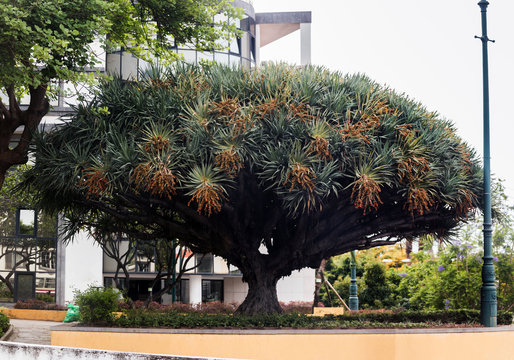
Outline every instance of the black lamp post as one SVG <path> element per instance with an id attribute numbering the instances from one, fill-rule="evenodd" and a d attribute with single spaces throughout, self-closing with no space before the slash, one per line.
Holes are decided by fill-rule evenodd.
<path id="1" fill-rule="evenodd" d="M 487 7 L 490 3 L 485 0 L 481 0 L 478 4 L 481 9 L 482 37 L 474 36 L 482 41 L 483 71 L 483 119 L 484 163 L 484 223 L 483 227 L 484 241 L 484 252 L 482 274 L 483 283 L 481 289 L 481 322 L 484 326 L 491 327 L 496 327 L 497 323 L 497 296 L 495 284 L 495 276 L 492 253 L 492 227 L 491 202 L 490 150 L 489 108 L 488 60 L 488 42 L 494 40 L 490 40 L 487 35 Z"/>
<path id="2" fill-rule="evenodd" d="M 351 273 L 350 295 L 349 298 L 349 306 L 350 310 L 358 310 L 359 308 L 359 302 L 357 292 L 356 268 L 356 260 L 355 251 L 353 251 L 352 250 L 350 260 L 351 258 L 351 269 L 350 267 Z"/>

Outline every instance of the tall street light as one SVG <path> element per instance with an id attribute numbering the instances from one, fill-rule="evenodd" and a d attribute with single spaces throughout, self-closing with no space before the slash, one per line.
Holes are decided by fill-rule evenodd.
<path id="1" fill-rule="evenodd" d="M 492 228 L 491 205 L 490 148 L 489 109 L 488 59 L 488 42 L 494 40 L 490 40 L 487 35 L 487 7 L 490 3 L 485 0 L 481 0 L 478 4 L 481 9 L 482 37 L 478 37 L 482 42 L 483 72 L 483 120 L 484 164 L 484 222 L 483 228 L 484 240 L 484 252 L 482 273 L 481 302 L 481 322 L 485 327 L 497 327 L 497 296 L 495 284 L 495 276 L 492 253 Z"/>
<path id="2" fill-rule="evenodd" d="M 357 292 L 356 268 L 356 260 L 355 251 L 352 251 L 351 254 L 351 268 L 350 266 L 351 274 L 350 294 L 349 299 L 349 306 L 350 310 L 358 310 L 359 308 L 359 302 Z"/>

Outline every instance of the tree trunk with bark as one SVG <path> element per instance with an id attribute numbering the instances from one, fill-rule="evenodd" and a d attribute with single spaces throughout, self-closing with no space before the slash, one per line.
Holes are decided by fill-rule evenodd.
<path id="1" fill-rule="evenodd" d="M 5 89 L 9 99 L 8 107 L 0 101 L 0 189 L 3 185 L 6 174 L 9 168 L 15 165 L 25 164 L 28 160 L 28 154 L 29 146 L 35 132 L 44 116 L 48 113 L 50 106 L 48 99 L 46 98 L 47 84 L 43 84 L 36 88 L 29 88 L 30 100 L 28 108 L 24 110 L 21 109 L 16 97 L 14 86 Z M 16 146 L 11 149 L 13 137 L 16 131 L 21 126 L 25 127 Z"/>
<path id="2" fill-rule="evenodd" d="M 265 314 L 280 313 L 283 311 L 278 300 L 276 285 L 278 280 L 273 274 L 259 271 L 252 274 L 250 279 L 247 278 L 248 290 L 247 296 L 242 304 L 237 309 L 236 313 L 241 314 L 248 315 Z"/>

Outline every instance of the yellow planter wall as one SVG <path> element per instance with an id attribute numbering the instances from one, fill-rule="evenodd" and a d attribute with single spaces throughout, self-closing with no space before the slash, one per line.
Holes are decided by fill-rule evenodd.
<path id="1" fill-rule="evenodd" d="M 313 316 L 335 315 L 341 315 L 345 313 L 345 308 L 341 307 L 314 307 Z"/>
<path id="2" fill-rule="evenodd" d="M 51 321 L 61 322 L 65 319 L 66 311 L 48 310 L 42 310 L 20 309 L 10 309 L 4 308 L 0 310 L 2 312 L 10 318 L 15 319 L 23 319 L 34 320 Z"/>
<path id="3" fill-rule="evenodd" d="M 97 349 L 193 356 L 220 357 L 261 360 L 309 360 L 332 359 L 373 360 L 377 359 L 390 360 L 453 360 L 457 359 L 476 360 L 496 359 L 500 360 L 514 360 L 514 326 L 504 331 L 453 332 L 436 332 L 412 330 L 384 331 L 379 333 L 374 330 L 363 333 L 348 331 L 240 331 L 228 331 L 224 334 L 208 331 L 204 333 L 181 331 L 164 333 L 145 333 L 138 329 L 128 329 L 123 332 L 114 332 L 112 328 L 105 332 L 87 331 L 52 331 L 51 344 L 59 346 L 70 346 Z"/>

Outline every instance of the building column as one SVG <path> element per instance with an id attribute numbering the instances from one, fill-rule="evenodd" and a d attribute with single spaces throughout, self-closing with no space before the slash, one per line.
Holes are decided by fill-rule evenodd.
<path id="1" fill-rule="evenodd" d="M 192 275 L 189 279 L 189 300 L 190 304 L 195 305 L 201 305 L 202 301 L 202 276 L 200 275 Z"/>
<path id="2" fill-rule="evenodd" d="M 57 305 L 65 305 L 65 258 L 66 246 L 62 241 L 64 233 L 63 224 L 63 215 L 59 213 L 57 221 L 57 236 L 56 243 L 57 241 L 56 256 L 56 275 L 55 296 L 55 300 Z"/>
<path id="3" fill-rule="evenodd" d="M 257 66 L 260 65 L 260 24 L 256 24 L 255 33 L 255 61 Z"/>
<path id="4" fill-rule="evenodd" d="M 300 23 L 300 31 L 301 63 L 302 66 L 311 64 L 311 23 Z"/>

